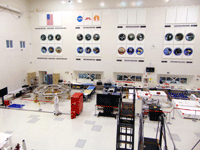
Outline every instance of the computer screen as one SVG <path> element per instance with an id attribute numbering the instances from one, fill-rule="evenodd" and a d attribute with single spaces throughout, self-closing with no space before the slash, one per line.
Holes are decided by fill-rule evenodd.
<path id="1" fill-rule="evenodd" d="M 1 89 L 0 92 L 0 97 L 4 97 L 3 96 L 8 94 L 8 90 L 6 86 L 5 88 Z"/>
<path id="2" fill-rule="evenodd" d="M 155 68 L 153 67 L 146 67 L 146 72 L 154 72 L 155 70 Z"/>
<path id="3" fill-rule="evenodd" d="M 107 106 L 118 107 L 118 105 L 121 95 L 120 94 L 116 95 L 110 94 L 97 94 L 96 104 L 99 105 Z"/>

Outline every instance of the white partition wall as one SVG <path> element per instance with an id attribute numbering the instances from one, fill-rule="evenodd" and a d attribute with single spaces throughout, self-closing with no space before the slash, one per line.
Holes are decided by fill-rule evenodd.
<path id="1" fill-rule="evenodd" d="M 109 79 L 114 80 L 113 72 L 129 72 L 134 70 L 134 72 L 145 76 L 146 71 L 145 68 L 152 65 L 155 66 L 155 73 L 151 74 L 152 82 L 155 86 L 157 82 L 157 74 L 165 74 L 168 72 L 175 74 L 194 74 L 195 76 L 200 75 L 200 72 L 196 71 L 194 68 L 199 65 L 199 57 L 200 53 L 198 50 L 200 37 L 199 34 L 199 6 L 180 6 L 175 7 L 155 7 L 141 8 L 137 7 L 118 9 L 93 9 L 65 10 L 58 16 L 56 17 L 55 12 L 60 12 L 60 10 L 48 11 L 41 9 L 43 13 L 37 12 L 30 13 L 30 28 L 31 42 L 26 42 L 27 48 L 30 46 L 30 50 L 24 50 L 20 53 L 28 54 L 29 59 L 28 64 L 32 64 L 33 70 L 45 70 L 53 72 L 55 69 L 62 74 L 60 75 L 67 80 L 75 80 L 70 76 L 66 75 L 65 71 L 70 73 L 74 70 L 78 70 L 101 71 L 105 72 L 104 77 L 105 81 Z M 48 26 L 43 24 L 47 23 L 46 16 L 48 14 L 52 14 L 58 21 L 60 16 L 61 16 L 61 25 L 59 26 L 59 20 L 55 25 L 55 18 L 53 24 Z M 8 49 L 7 53 L 10 55 L 17 53 L 19 45 L 19 42 L 16 35 L 13 42 L 14 44 L 14 49 Z M 4 50 L 6 46 L 6 40 L 12 40 L 12 36 L 6 35 L 2 41 Z M 172 40 L 166 41 L 165 37 L 168 32 L 173 36 Z M 175 55 L 174 50 L 176 48 L 181 48 L 182 52 L 180 55 Z M 125 35 L 125 39 L 121 41 L 118 37 L 121 33 Z M 176 40 L 176 36 L 180 38 L 179 34 L 180 32 L 183 36 L 182 40 Z M 183 71 L 183 67 L 190 69 L 190 73 Z M 188 16 L 191 16 L 192 12 L 195 13 L 193 19 L 188 19 Z M 42 41 L 41 36 L 42 34 L 46 35 L 46 40 Z M 58 34 L 62 37 L 59 41 L 55 39 Z M 77 39 L 78 34 L 82 34 L 82 40 Z M 46 47 L 46 53 L 42 53 L 42 47 Z M 51 54 L 49 51 L 49 47 L 55 48 Z M 86 35 L 89 34 L 91 39 L 86 41 Z M 53 35 L 53 40 L 48 40 L 49 35 Z M 184 11 L 182 18 L 176 16 L 178 16 Z M 39 14 L 43 14 L 43 21 L 41 18 Z M 194 82 L 198 87 L 198 83 L 192 80 L 191 83 Z M 86 52 L 86 47 L 91 49 Z M 167 49 L 164 48 L 171 48 L 171 52 Z M 193 50 L 191 54 L 189 47 Z M 163 69 L 164 64 L 166 69 Z M 187 9 L 187 13 L 184 12 Z M 194 36 L 190 34 L 192 32 Z M 171 38 L 169 34 L 168 38 Z M 122 48 L 118 51 L 121 46 Z M 177 65 L 174 64 L 175 61 Z"/>
<path id="2" fill-rule="evenodd" d="M 177 8 L 177 9 L 176 12 L 177 10 L 176 15 L 176 23 L 186 23 L 187 21 L 187 7 L 179 7 L 181 8 Z"/>
<path id="3" fill-rule="evenodd" d="M 175 7 L 173 8 L 167 8 L 166 11 L 166 21 L 167 25 L 169 22 L 171 24 L 172 23 L 176 23 L 176 13 L 177 11 Z"/>
<path id="4" fill-rule="evenodd" d="M 119 10 L 118 24 L 123 25 L 123 24 L 127 24 L 128 20 L 128 14 L 127 10 Z"/>
<path id="5" fill-rule="evenodd" d="M 187 23 L 197 23 L 198 19 L 199 7 L 198 6 L 194 6 L 192 7 L 188 7 L 187 16 Z"/>
<path id="6" fill-rule="evenodd" d="M 99 71 L 104 72 L 103 82 L 109 79 L 114 80 L 113 72 L 133 72 L 144 75 L 146 73 L 145 68 L 152 65 L 155 66 L 155 72 L 150 75 L 152 79 L 152 83 L 156 85 L 157 74 L 165 74 L 168 72 L 171 74 L 181 74 L 199 76 L 200 72 L 196 67 L 200 65 L 200 51 L 198 50 L 200 46 L 200 30 L 199 23 L 200 5 L 193 1 L 181 1 L 181 3 L 171 2 L 160 4 L 161 2 L 157 3 L 157 6 L 149 6 L 150 2 L 143 1 L 140 5 L 134 2 L 126 3 L 126 6 L 117 5 L 107 8 L 106 1 L 104 6 L 97 6 L 89 7 L 93 5 L 91 2 L 87 7 L 84 2 L 80 4 L 75 1 L 73 3 L 61 4 L 60 1 L 48 1 L 48 3 L 41 1 L 36 1 L 28 3 L 24 1 L 16 0 L 15 2 L 10 0 L 6 1 L 2 1 L 8 5 L 13 5 L 24 12 L 22 16 L 14 18 L 13 15 L 6 11 L 1 11 L 0 19 L 2 20 L 0 25 L 1 29 L 1 39 L 0 50 L 1 52 L 0 61 L 1 59 L 0 68 L 5 71 L 0 75 L 2 88 L 8 86 L 16 89 L 22 85 L 26 84 L 26 73 L 32 71 L 45 70 L 49 72 L 59 72 L 64 80 L 74 80 L 73 74 L 73 70 L 80 70 Z M 122 43 L 118 41 L 118 30 L 123 30 L 127 40 Z M 172 41 L 166 42 L 165 37 L 167 32 L 172 32 L 173 37 Z M 181 46 L 182 52 L 180 56 L 174 55 L 174 49 Z M 164 54 L 164 49 L 167 47 L 171 48 L 173 53 L 168 56 Z M 178 42 L 175 38 L 178 33 L 183 34 L 183 39 Z M 196 88 L 200 85 L 195 78 L 190 81 Z M 90 32 L 91 36 L 91 41 L 85 41 L 85 35 Z M 135 36 L 135 40 L 131 41 L 127 38 L 132 32 Z M 142 32 L 144 36 L 143 40 L 137 40 L 137 35 Z M 26 48 L 20 49 L 20 41 L 25 41 Z M 99 34 L 100 38 L 98 41 L 93 39 L 94 34 Z M 7 48 L 6 41 L 12 42 L 13 47 Z M 85 53 L 85 47 L 91 47 L 91 53 Z M 56 40 L 55 38 L 57 34 L 61 34 L 61 40 Z M 77 34 L 82 34 L 82 40 L 77 40 Z M 41 40 L 41 34 L 46 35 L 46 40 Z M 124 47 L 124 54 L 122 48 L 119 55 L 118 50 L 120 46 Z M 50 34 L 53 36 L 52 40 L 48 40 Z M 53 48 L 51 54 L 49 51 L 49 47 Z M 77 48 L 80 47 L 79 52 L 84 51 L 78 54 Z M 94 47 L 99 47 L 95 49 L 96 55 L 94 52 Z M 15 73 L 15 79 L 11 76 Z M 173 7 L 172 3 L 177 3 Z M 69 71 L 69 75 L 65 73 Z M 175 66 L 174 62 L 178 63 Z M 134 53 L 130 55 L 134 51 Z"/>
<path id="7" fill-rule="evenodd" d="M 137 24 L 137 10 L 133 9 L 129 10 L 128 11 L 128 24 Z"/>

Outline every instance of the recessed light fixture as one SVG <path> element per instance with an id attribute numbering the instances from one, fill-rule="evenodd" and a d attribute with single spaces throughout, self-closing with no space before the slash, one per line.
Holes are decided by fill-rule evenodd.
<path id="1" fill-rule="evenodd" d="M 121 2 L 121 6 L 124 7 L 126 6 L 126 2 L 122 1 L 124 2 Z"/>
<path id="2" fill-rule="evenodd" d="M 132 2 L 132 4 L 131 2 L 132 6 L 136 6 L 136 2 Z"/>
<path id="3" fill-rule="evenodd" d="M 169 2 L 169 0 L 164 0 L 165 3 Z"/>
<path id="4" fill-rule="evenodd" d="M 82 0 L 77 0 L 78 3 L 82 3 Z"/>
<path id="5" fill-rule="evenodd" d="M 65 4 L 67 2 L 65 1 L 61 1 L 62 4 Z"/>
<path id="6" fill-rule="evenodd" d="M 144 1 L 140 1 L 136 2 L 137 7 L 138 6 L 141 6 L 143 2 Z"/>
<path id="7" fill-rule="evenodd" d="M 104 7 L 106 5 L 104 4 L 106 3 L 102 2 L 101 1 L 100 6 Z"/>

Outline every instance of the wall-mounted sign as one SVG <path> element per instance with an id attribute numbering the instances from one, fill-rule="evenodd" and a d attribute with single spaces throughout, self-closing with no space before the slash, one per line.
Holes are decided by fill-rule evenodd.
<path id="1" fill-rule="evenodd" d="M 86 34 L 85 37 L 86 40 L 89 41 L 91 40 L 91 35 L 90 34 Z"/>
<path id="2" fill-rule="evenodd" d="M 90 47 L 86 47 L 85 50 L 86 53 L 89 54 L 91 53 L 91 48 Z"/>
<path id="3" fill-rule="evenodd" d="M 54 52 L 54 48 L 53 47 L 49 47 L 48 49 L 49 53 L 53 53 Z"/>
<path id="4" fill-rule="evenodd" d="M 179 41 L 183 40 L 184 36 L 182 33 L 178 33 L 175 35 L 175 39 L 178 41 Z"/>
<path id="5" fill-rule="evenodd" d="M 54 39 L 54 36 L 51 34 L 48 35 L 48 40 L 51 41 Z"/>
<path id="6" fill-rule="evenodd" d="M 46 35 L 42 34 L 41 36 L 41 40 L 44 41 L 46 40 Z"/>
<path id="7" fill-rule="evenodd" d="M 135 35 L 133 33 L 129 33 L 131 34 L 128 34 L 128 39 L 129 41 L 133 41 L 135 39 Z"/>
<path id="8" fill-rule="evenodd" d="M 120 41 L 124 41 L 126 39 L 126 35 L 122 33 L 121 35 L 120 33 L 118 37 Z"/>
<path id="9" fill-rule="evenodd" d="M 194 40 L 195 37 L 193 33 L 188 33 L 185 37 L 186 40 L 189 41 L 190 41 Z"/>
<path id="10" fill-rule="evenodd" d="M 61 35 L 60 34 L 56 34 L 55 39 L 58 41 L 62 40 L 61 39 Z"/>
<path id="11" fill-rule="evenodd" d="M 140 33 L 137 35 L 137 40 L 140 41 L 144 40 L 144 34 Z"/>
<path id="12" fill-rule="evenodd" d="M 172 51 L 172 49 L 168 47 L 166 48 L 165 48 L 163 52 L 164 52 L 164 54 L 168 56 L 171 55 Z"/>
<path id="13" fill-rule="evenodd" d="M 78 34 L 77 37 L 77 38 L 78 41 L 82 41 L 83 39 L 83 35 L 82 34 Z"/>
<path id="14" fill-rule="evenodd" d="M 184 54 L 187 56 L 188 56 L 192 55 L 193 51 L 191 48 L 187 48 L 184 50 Z"/>
<path id="15" fill-rule="evenodd" d="M 125 52 L 126 51 L 124 47 L 120 47 L 118 50 L 118 53 L 121 55 L 123 55 Z"/>
<path id="16" fill-rule="evenodd" d="M 94 40 L 97 41 L 100 39 L 100 35 L 98 34 L 94 34 L 93 37 Z"/>
<path id="17" fill-rule="evenodd" d="M 134 48 L 132 47 L 128 47 L 127 52 L 130 56 L 131 55 L 134 53 Z"/>
<path id="18" fill-rule="evenodd" d="M 42 53 L 46 53 L 47 52 L 47 48 L 46 47 L 42 47 L 41 50 Z"/>
<path id="19" fill-rule="evenodd" d="M 136 54 L 138 55 L 142 55 L 144 52 L 143 48 L 139 47 L 136 49 Z"/>
<path id="20" fill-rule="evenodd" d="M 83 47 L 78 47 L 77 50 L 78 53 L 81 54 L 83 53 Z"/>
<path id="21" fill-rule="evenodd" d="M 171 41 L 173 38 L 173 34 L 169 33 L 168 32 L 165 36 L 165 40 L 167 41 Z"/>
<path id="22" fill-rule="evenodd" d="M 94 53 L 97 54 L 101 51 L 100 50 L 99 47 L 94 47 L 93 50 Z"/>
<path id="23" fill-rule="evenodd" d="M 177 48 L 174 50 L 174 54 L 177 56 L 181 55 L 182 53 L 182 49 L 181 48 Z"/>

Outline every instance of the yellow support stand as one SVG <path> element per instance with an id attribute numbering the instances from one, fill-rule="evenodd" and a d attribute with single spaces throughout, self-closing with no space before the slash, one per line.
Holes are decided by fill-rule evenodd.
<path id="1" fill-rule="evenodd" d="M 35 103 L 39 102 L 38 101 L 38 94 L 36 94 L 34 102 Z"/>
<path id="2" fill-rule="evenodd" d="M 126 91 L 126 99 L 128 99 L 128 91 Z"/>
<path id="3" fill-rule="evenodd" d="M 68 93 L 68 95 L 67 99 L 71 99 L 70 93 Z"/>

